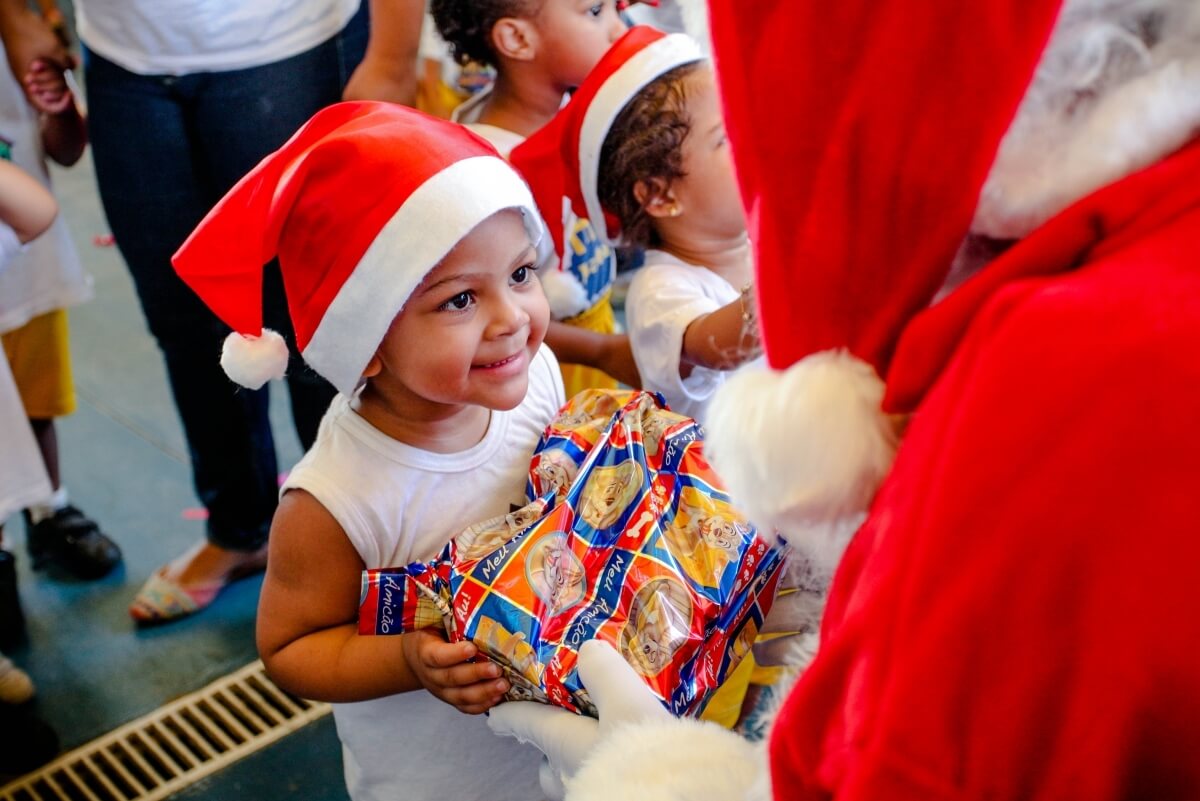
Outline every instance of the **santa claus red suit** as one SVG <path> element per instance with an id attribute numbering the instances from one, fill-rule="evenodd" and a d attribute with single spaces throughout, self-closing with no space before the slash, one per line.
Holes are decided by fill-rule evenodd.
<path id="1" fill-rule="evenodd" d="M 643 712 L 608 722 L 578 773 L 565 770 L 567 797 L 839 799 L 1200 799 L 1200 322 L 1200 4 L 1190 0 L 845 0 L 835 3 L 711 1 L 714 54 L 757 261 L 761 328 L 772 372 L 739 376 L 709 420 L 714 462 L 756 523 L 776 527 L 799 547 L 831 552 L 827 531 L 866 512 L 837 569 L 822 627 L 820 652 L 789 695 L 769 737 L 769 763 L 754 780 L 754 756 L 730 736 L 724 758 L 716 734 Z M 680 783 L 707 767 L 715 775 L 740 771 L 736 789 L 678 795 Z M 711 738 L 709 749 L 690 745 L 699 733 Z"/>

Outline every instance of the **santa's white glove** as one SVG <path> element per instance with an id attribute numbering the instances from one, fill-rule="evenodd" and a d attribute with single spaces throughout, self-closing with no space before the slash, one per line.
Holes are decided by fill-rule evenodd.
<path id="1" fill-rule="evenodd" d="M 600 716 L 598 721 L 535 702 L 509 702 L 489 710 L 488 726 L 498 734 L 512 736 L 536 746 L 548 757 L 541 773 L 543 791 L 554 801 L 595 801 L 637 797 L 642 801 L 682 798 L 698 801 L 742 799 L 762 769 L 756 748 L 737 735 L 714 724 L 674 718 L 622 657 L 609 644 L 593 640 L 580 647 L 578 667 L 581 679 Z"/>

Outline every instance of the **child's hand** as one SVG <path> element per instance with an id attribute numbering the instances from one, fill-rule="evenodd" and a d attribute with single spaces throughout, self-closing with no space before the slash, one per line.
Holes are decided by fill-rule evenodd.
<path id="1" fill-rule="evenodd" d="M 499 666 L 485 659 L 475 664 L 467 661 L 477 654 L 477 648 L 472 643 L 449 643 L 440 635 L 428 630 L 419 630 L 402 635 L 404 654 L 410 668 L 424 687 L 437 697 L 466 714 L 481 714 L 497 704 L 509 688 L 508 682 L 501 678 L 502 672 Z"/>
<path id="2" fill-rule="evenodd" d="M 23 81 L 26 92 L 35 108 L 39 111 L 48 114 L 58 114 L 69 108 L 74 102 L 74 98 L 67 84 L 63 69 L 44 59 L 37 59 L 31 63 Z"/>

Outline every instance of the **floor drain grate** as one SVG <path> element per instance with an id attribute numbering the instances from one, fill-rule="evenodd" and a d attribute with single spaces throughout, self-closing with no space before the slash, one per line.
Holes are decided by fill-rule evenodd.
<path id="1" fill-rule="evenodd" d="M 262 663 L 257 661 L 193 693 L 183 697 L 62 756 L 42 768 L 0 788 L 0 801 L 157 801 L 262 748 L 330 712 L 330 705 L 302 700 L 279 689 L 267 678 Z"/>

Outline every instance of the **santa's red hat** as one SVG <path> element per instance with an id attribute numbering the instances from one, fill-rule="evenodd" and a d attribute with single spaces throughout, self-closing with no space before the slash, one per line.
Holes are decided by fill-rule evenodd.
<path id="1" fill-rule="evenodd" d="M 699 45 L 685 34 L 667 34 L 649 26 L 634 26 L 613 44 L 553 120 L 511 151 L 510 160 L 529 182 L 544 219 L 559 220 L 564 196 L 569 198 L 576 214 L 589 220 L 598 235 L 610 244 L 619 240 L 619 232 L 615 220 L 604 212 L 598 196 L 599 164 L 604 141 L 618 115 L 640 90 L 665 73 L 677 67 L 704 59 Z M 561 227 L 551 226 L 557 254 L 564 253 Z"/>
<path id="2" fill-rule="evenodd" d="M 399 311 L 427 273 L 471 230 L 500 209 L 521 209 L 532 238 L 537 236 L 536 210 L 528 187 L 487 142 L 461 126 L 389 103 L 357 102 L 336 104 L 318 113 L 285 144 L 241 180 L 205 218 L 172 259 L 177 273 L 232 330 L 222 355 L 222 365 L 233 380 L 252 389 L 284 374 L 288 353 L 280 335 L 262 328 L 262 267 L 277 255 L 299 350 L 306 362 L 344 394 L 353 393 L 367 364 Z"/>
<path id="3" fill-rule="evenodd" d="M 771 369 L 739 373 L 720 389 L 708 412 L 709 454 L 733 493 L 754 521 L 802 537 L 835 529 L 832 558 L 865 512 L 891 465 L 898 440 L 895 417 L 913 410 L 919 397 L 885 402 L 885 389 L 906 379 L 891 374 L 893 352 L 909 321 L 933 300 L 969 227 L 983 184 L 1045 45 L 1059 2 L 967 4 L 952 13 L 944 3 L 938 13 L 979 15 L 971 24 L 989 31 L 985 49 L 973 39 L 950 34 L 934 48 L 905 34 L 913 9 L 906 3 L 886 3 L 877 11 L 860 2 L 843 14 L 812 13 L 823 22 L 809 24 L 787 3 L 746 4 L 723 1 L 711 3 L 715 62 L 755 257 L 761 334 Z M 790 125 L 772 125 L 779 111 L 761 76 L 776 75 L 784 63 L 792 70 L 787 107 L 803 111 Z M 795 34 L 789 38 L 765 34 L 778 26 Z M 957 32 L 958 21 L 947 17 L 944 29 Z M 862 41 L 861 48 L 844 49 L 847 41 Z M 831 15 L 842 29 L 829 31 Z"/>

